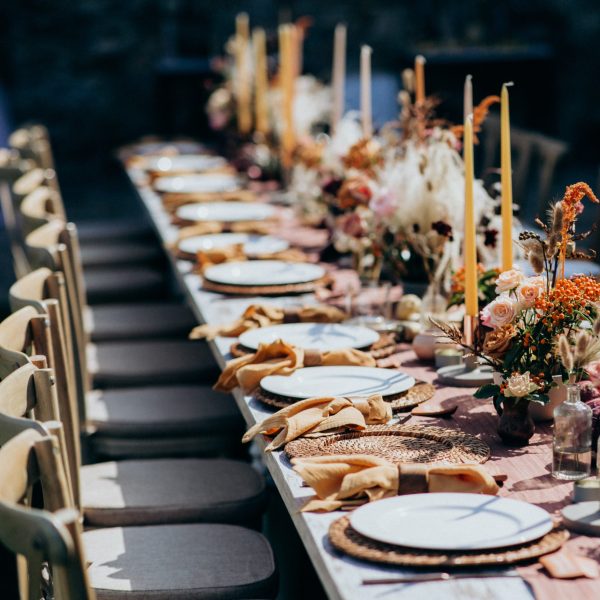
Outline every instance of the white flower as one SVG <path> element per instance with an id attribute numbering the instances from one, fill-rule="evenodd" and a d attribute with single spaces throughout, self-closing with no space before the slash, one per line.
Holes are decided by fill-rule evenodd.
<path id="1" fill-rule="evenodd" d="M 502 294 L 485 306 L 481 313 L 482 324 L 493 329 L 512 323 L 515 318 L 520 307 L 515 301 L 506 294 Z"/>
<path id="2" fill-rule="evenodd" d="M 517 289 L 524 280 L 525 278 L 523 273 L 517 269 L 510 269 L 499 274 L 496 283 L 496 293 L 499 294 Z"/>
<path id="3" fill-rule="evenodd" d="M 508 378 L 506 382 L 506 387 L 503 393 L 504 397 L 510 397 L 521 398 L 527 396 L 538 389 L 539 389 L 539 386 L 531 381 L 529 372 L 528 371 L 522 374 L 515 374 Z"/>

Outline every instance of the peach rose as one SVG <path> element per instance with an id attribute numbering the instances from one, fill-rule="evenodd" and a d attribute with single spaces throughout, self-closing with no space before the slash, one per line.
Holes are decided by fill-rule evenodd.
<path id="1" fill-rule="evenodd" d="M 517 304 L 506 294 L 502 294 L 485 307 L 481 312 L 482 323 L 486 326 L 495 329 L 512 323 L 517 313 Z"/>
<path id="2" fill-rule="evenodd" d="M 519 287 L 525 278 L 522 272 L 517 269 L 510 269 L 499 274 L 496 283 L 496 293 L 499 294 L 513 290 Z"/>
<path id="3" fill-rule="evenodd" d="M 484 340 L 483 348 L 483 352 L 491 358 L 502 358 L 509 348 L 511 344 L 511 341 L 517 332 L 515 327 L 511 324 L 508 324 L 498 328 L 493 331 L 487 333 Z"/>

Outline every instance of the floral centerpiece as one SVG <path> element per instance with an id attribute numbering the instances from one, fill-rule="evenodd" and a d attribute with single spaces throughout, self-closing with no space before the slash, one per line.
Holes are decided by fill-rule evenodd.
<path id="1" fill-rule="evenodd" d="M 527 277 L 517 268 L 497 274 L 494 298 L 481 309 L 479 333 L 473 346 L 466 349 L 485 363 L 493 367 L 497 375 L 494 383 L 482 386 L 474 395 L 479 398 L 493 398 L 496 409 L 503 414 L 498 431 L 505 441 L 526 443 L 533 432 L 533 424 L 528 422 L 527 416 L 529 403 L 548 404 L 550 391 L 556 384 L 556 376 L 566 382 L 573 374 L 573 363 L 569 362 L 567 349 L 574 347 L 579 361 L 576 371 L 580 372 L 584 364 L 600 356 L 600 345 L 589 343 L 588 332 L 597 330 L 598 304 L 600 300 L 600 283 L 588 276 L 576 275 L 570 278 L 564 278 L 564 264 L 570 258 L 592 258 L 592 254 L 586 254 L 575 249 L 575 242 L 589 233 L 575 234 L 575 224 L 578 216 L 583 210 L 582 200 L 587 196 L 592 202 L 599 202 L 587 184 L 578 183 L 568 187 L 562 200 L 551 207 L 547 224 L 537 221 L 545 235 L 526 230 L 519 235 L 520 244 L 535 275 Z M 458 328 L 436 322 L 439 328 L 456 342 L 462 344 L 462 334 Z"/>

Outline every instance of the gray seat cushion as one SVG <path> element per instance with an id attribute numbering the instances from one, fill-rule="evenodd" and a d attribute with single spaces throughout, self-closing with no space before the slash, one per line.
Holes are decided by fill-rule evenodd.
<path id="1" fill-rule="evenodd" d="M 113 242 L 122 241 L 156 239 L 150 224 L 146 221 L 142 219 L 130 220 L 121 220 L 98 219 L 100 220 L 77 221 L 78 237 L 82 247 L 109 240 Z"/>
<path id="2" fill-rule="evenodd" d="M 90 333 L 93 341 L 127 340 L 146 338 L 171 337 L 186 336 L 197 323 L 189 308 L 180 303 L 168 302 L 158 303 L 122 304 L 97 305 L 90 309 Z"/>
<path id="3" fill-rule="evenodd" d="M 126 265 L 145 263 L 155 263 L 164 257 L 161 247 L 157 243 L 131 242 L 124 241 L 115 243 L 102 243 L 88 244 L 81 247 L 81 257 L 84 269 L 98 267 Z"/>
<path id="4" fill-rule="evenodd" d="M 91 585 L 96 591 L 99 600 L 108 599 L 113 600 L 138 598 L 148 600 L 200 599 L 205 600 L 229 600 L 274 597 L 276 592 L 276 569 L 270 545 L 262 535 L 252 530 L 233 525 L 201 524 L 155 526 L 99 529 L 85 532 L 83 536 L 86 558 L 91 563 L 88 570 Z"/>
<path id="5" fill-rule="evenodd" d="M 113 302 L 142 301 L 150 301 L 165 298 L 167 293 L 167 285 L 164 273 L 160 270 L 145 266 L 129 267 L 98 268 L 86 271 L 84 275 L 87 297 L 87 301 L 91 304 L 96 304 Z"/>
<path id="6" fill-rule="evenodd" d="M 88 393 L 86 400 L 87 421 L 97 430 L 98 434 L 121 437 L 158 437 L 180 435 L 194 435 L 227 432 L 238 432 L 244 427 L 242 418 L 234 399 L 231 395 L 214 391 L 209 385 L 172 385 L 137 388 L 98 390 Z"/>
<path id="7" fill-rule="evenodd" d="M 234 523 L 243 524 L 257 523 L 265 504 L 266 497 L 264 480 L 253 468 L 243 462 L 225 459 L 189 459 L 141 460 L 98 463 L 81 467 L 82 504 L 86 521 L 91 526 L 116 526 L 204 522 Z"/>
<path id="8" fill-rule="evenodd" d="M 102 390 L 96 390 L 87 395 L 87 422 L 96 430 L 90 440 L 96 453 L 106 458 L 146 458 L 170 456 L 204 456 L 239 455 L 241 436 L 244 430 L 244 422 L 232 396 L 216 392 L 207 385 L 188 385 Z"/>
<path id="9" fill-rule="evenodd" d="M 217 377 L 218 368 L 207 343 L 202 341 L 174 340 L 139 340 L 135 341 L 102 342 L 88 345 L 88 369 L 93 378 L 95 388 L 139 386 L 161 384 L 203 382 L 213 384 Z"/>

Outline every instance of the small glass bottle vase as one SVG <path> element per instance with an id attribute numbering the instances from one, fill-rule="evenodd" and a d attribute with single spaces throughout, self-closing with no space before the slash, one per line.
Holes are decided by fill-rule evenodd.
<path id="1" fill-rule="evenodd" d="M 567 385 L 567 399 L 554 410 L 553 464 L 552 473 L 555 478 L 565 480 L 577 480 L 589 477 L 591 470 L 592 409 L 580 400 L 580 388 L 576 385 Z"/>

